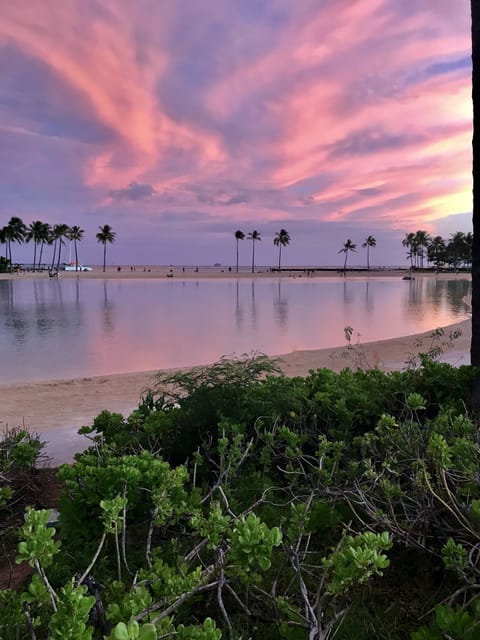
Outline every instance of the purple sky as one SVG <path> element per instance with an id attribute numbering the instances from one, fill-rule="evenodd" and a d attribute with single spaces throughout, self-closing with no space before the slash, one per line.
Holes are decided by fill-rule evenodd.
<path id="1" fill-rule="evenodd" d="M 234 230 L 259 231 L 263 240 L 256 245 L 256 263 L 270 265 L 278 260 L 272 237 L 283 226 L 293 239 L 283 253 L 284 264 L 342 264 L 338 251 L 348 237 L 360 247 L 349 263 L 365 264 L 365 252 L 360 246 L 369 234 L 376 236 L 378 246 L 371 251 L 371 264 L 407 264 L 401 241 L 405 233 L 422 229 L 448 237 L 451 232 L 471 230 L 471 83 L 469 3 L 452 0 L 260 0 L 134 0 L 19 0 L 2 2 L 0 26 L 0 227 L 12 216 L 80 226 L 86 231 L 80 247 L 81 262 L 100 264 L 101 248 L 94 239 L 99 225 L 110 224 L 117 233 L 117 241 L 108 251 L 109 263 L 166 264 L 233 264 L 235 256 Z M 240 246 L 241 264 L 251 262 L 251 244 L 245 241 Z M 16 249 L 15 258 L 32 260 L 33 246 Z"/>

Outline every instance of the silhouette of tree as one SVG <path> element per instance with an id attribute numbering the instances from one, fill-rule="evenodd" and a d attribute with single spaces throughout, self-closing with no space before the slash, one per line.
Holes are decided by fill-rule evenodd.
<path id="1" fill-rule="evenodd" d="M 364 243 L 362 245 L 363 248 L 367 248 L 367 270 L 370 270 L 369 253 L 370 247 L 375 247 L 376 245 L 376 240 L 374 236 L 370 235 L 366 238 L 366 239 Z"/>
<path id="2" fill-rule="evenodd" d="M 347 239 L 339 253 L 345 253 L 344 270 L 345 272 L 346 270 L 347 261 L 348 253 L 351 252 L 356 252 L 356 247 L 358 246 L 349 239 Z"/>
<path id="3" fill-rule="evenodd" d="M 26 226 L 22 219 L 14 216 L 10 220 L 5 228 L 5 236 L 7 245 L 8 253 L 8 257 L 10 261 L 10 272 L 13 268 L 12 253 L 12 243 L 16 243 L 21 244 L 24 242 L 27 230 Z"/>
<path id="4" fill-rule="evenodd" d="M 53 269 L 55 265 L 55 258 L 57 255 L 57 262 L 56 267 L 58 271 L 60 266 L 62 245 L 63 247 L 65 244 L 65 240 L 67 236 L 69 229 L 68 225 L 63 223 L 54 225 L 52 232 L 52 237 L 54 244 L 54 250 L 51 268 Z M 58 247 L 58 254 L 55 253 Z"/>
<path id="5" fill-rule="evenodd" d="M 407 254 L 407 258 L 410 259 L 411 266 L 412 270 L 416 264 L 416 258 L 418 254 L 418 251 L 416 235 L 415 233 L 407 233 L 401 244 L 408 249 Z"/>
<path id="6" fill-rule="evenodd" d="M 427 248 L 427 257 L 428 261 L 433 263 L 436 268 L 445 263 L 447 256 L 447 247 L 445 241 L 440 235 L 431 238 Z"/>
<path id="7" fill-rule="evenodd" d="M 69 232 L 68 230 L 67 236 L 69 240 L 74 242 L 75 260 L 75 271 L 79 270 L 78 269 L 78 263 L 77 242 L 83 238 L 84 232 L 85 231 L 76 225 L 70 227 Z"/>
<path id="8" fill-rule="evenodd" d="M 261 241 L 260 233 L 256 230 L 248 233 L 247 239 L 252 240 L 252 273 L 254 273 L 255 265 L 255 242 L 257 241 Z"/>
<path id="9" fill-rule="evenodd" d="M 96 238 L 99 243 L 103 244 L 104 249 L 103 254 L 103 273 L 106 269 L 106 249 L 107 243 L 114 243 L 116 236 L 116 232 L 114 232 L 110 225 L 107 224 L 102 227 L 99 227 L 100 231 L 96 234 Z"/>
<path id="10" fill-rule="evenodd" d="M 245 234 L 240 230 L 236 230 L 234 235 L 236 240 L 236 271 L 238 274 L 239 265 L 239 241 L 244 239 L 245 238 Z"/>
<path id="11" fill-rule="evenodd" d="M 424 259 L 426 250 L 431 239 L 427 231 L 422 230 L 418 230 L 415 235 L 416 240 L 416 244 L 419 258 L 420 258 L 420 267 L 423 268 L 424 266 Z"/>
<path id="12" fill-rule="evenodd" d="M 283 246 L 287 246 L 290 242 L 290 235 L 285 229 L 281 229 L 280 231 L 276 233 L 273 241 L 274 245 L 279 247 L 279 256 L 278 269 L 281 270 L 281 251 Z"/>
<path id="13" fill-rule="evenodd" d="M 42 238 L 43 232 L 44 223 L 38 220 L 32 222 L 29 226 L 27 230 L 25 235 L 25 239 L 27 243 L 33 240 L 34 244 L 33 267 L 34 272 L 36 268 L 36 260 L 37 248 L 40 243 Z"/>

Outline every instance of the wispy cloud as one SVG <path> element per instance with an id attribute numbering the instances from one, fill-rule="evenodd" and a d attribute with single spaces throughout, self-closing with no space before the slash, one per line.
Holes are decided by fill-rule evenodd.
<path id="1" fill-rule="evenodd" d="M 471 211 L 471 125 L 469 16 L 467 3 L 453 3 L 449 0 L 324 0 L 276 1 L 230 0 L 215 4 L 215 12 L 203 4 L 115 0 L 66 0 L 48 3 L 6 2 L 0 23 L 0 161 L 5 169 L 0 176 L 0 214 L 6 218 L 13 212 L 29 217 L 61 218 L 72 224 L 100 220 L 110 216 L 128 226 L 151 237 L 151 222 L 158 218 L 164 233 L 176 234 L 190 214 L 211 223 L 225 220 L 225 230 L 254 222 L 259 227 L 282 222 L 291 226 L 300 220 L 306 236 L 323 223 L 353 225 L 388 235 L 392 226 L 401 234 L 422 226 L 434 231 L 444 218 L 455 224 L 455 215 Z M 211 233 L 210 247 L 220 242 L 219 231 Z M 305 252 L 298 246 L 298 260 Z"/>

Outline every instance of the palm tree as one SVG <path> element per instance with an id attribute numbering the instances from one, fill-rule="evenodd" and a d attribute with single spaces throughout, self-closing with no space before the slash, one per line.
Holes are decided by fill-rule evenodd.
<path id="1" fill-rule="evenodd" d="M 367 248 L 367 270 L 371 269 L 370 268 L 369 259 L 369 251 L 370 247 L 375 247 L 376 245 L 376 240 L 374 236 L 370 235 L 366 238 L 366 239 L 364 243 L 362 245 L 363 248 Z"/>
<path id="2" fill-rule="evenodd" d="M 276 233 L 273 241 L 274 245 L 279 247 L 279 257 L 278 268 L 280 272 L 281 266 L 281 254 L 282 246 L 287 246 L 290 242 L 290 235 L 283 227 L 280 231 Z"/>
<path id="3" fill-rule="evenodd" d="M 252 273 L 254 273 L 255 263 L 255 242 L 257 241 L 261 241 L 260 233 L 256 230 L 252 231 L 254 232 L 249 232 L 247 238 L 248 239 L 252 240 Z"/>
<path id="4" fill-rule="evenodd" d="M 55 265 L 55 259 L 57 256 L 57 262 L 56 267 L 58 271 L 60 266 L 61 256 L 61 251 L 62 247 L 65 243 L 65 239 L 67 235 L 69 229 L 68 225 L 63 223 L 54 225 L 50 235 L 50 239 L 54 245 L 54 250 L 52 260 L 51 269 L 53 269 Z M 58 255 L 56 252 L 58 246 Z"/>
<path id="5" fill-rule="evenodd" d="M 411 265 L 412 270 L 416 265 L 416 258 L 418 254 L 418 251 L 416 235 L 415 233 L 407 233 L 401 244 L 409 249 L 407 253 L 407 258 L 410 259 Z M 415 266 L 414 264 L 414 257 L 415 258 Z"/>
<path id="6" fill-rule="evenodd" d="M 239 240 L 243 240 L 245 238 L 245 234 L 240 230 L 236 230 L 234 235 L 236 240 L 236 271 L 238 274 L 239 254 Z"/>
<path id="7" fill-rule="evenodd" d="M 42 223 L 42 227 L 40 235 L 40 247 L 39 266 L 41 269 L 43 250 L 45 244 L 51 243 L 52 234 L 52 230 L 49 223 Z"/>
<path id="8" fill-rule="evenodd" d="M 430 240 L 427 250 L 427 257 L 428 261 L 433 263 L 437 269 L 440 265 L 444 263 L 446 259 L 446 246 L 445 241 L 442 237 L 438 235 L 431 239 Z"/>
<path id="9" fill-rule="evenodd" d="M 33 267 L 33 271 L 35 271 L 36 265 L 36 259 L 37 247 L 41 240 L 43 229 L 44 223 L 38 220 L 32 222 L 28 228 L 25 237 L 27 243 L 33 240 L 34 244 Z"/>
<path id="10" fill-rule="evenodd" d="M 448 254 L 449 262 L 457 269 L 463 261 L 465 264 L 467 251 L 466 242 L 466 238 L 465 233 L 461 232 L 456 232 L 453 234 L 451 234 L 451 238 L 448 244 Z"/>
<path id="11" fill-rule="evenodd" d="M 115 241 L 116 234 L 108 224 L 107 224 L 102 227 L 99 227 L 100 231 L 96 235 L 97 241 L 103 244 L 104 248 L 103 257 L 103 272 L 105 272 L 106 262 L 106 248 L 107 242 L 112 243 Z"/>
<path id="12" fill-rule="evenodd" d="M 69 240 L 74 242 L 75 258 L 75 271 L 79 270 L 78 269 L 78 260 L 77 245 L 77 241 L 81 241 L 84 233 L 83 229 L 76 225 L 70 227 L 68 233 L 67 231 L 67 236 Z"/>
<path id="13" fill-rule="evenodd" d="M 357 245 L 354 243 L 349 239 L 347 239 L 339 253 L 345 253 L 344 271 L 346 271 L 348 252 L 355 252 L 356 250 Z"/>
<path id="14" fill-rule="evenodd" d="M 13 216 L 10 220 L 5 228 L 5 235 L 10 263 L 10 271 L 12 271 L 13 266 L 12 257 L 12 253 L 11 246 L 13 242 L 20 244 L 22 244 L 24 241 L 26 233 L 26 226 L 22 219 L 18 217 Z"/>
<path id="15" fill-rule="evenodd" d="M 418 230 L 415 235 L 416 239 L 416 243 L 418 248 L 418 254 L 420 258 L 420 267 L 423 268 L 424 264 L 425 248 L 426 250 L 431 239 L 427 231 L 422 230 Z"/>

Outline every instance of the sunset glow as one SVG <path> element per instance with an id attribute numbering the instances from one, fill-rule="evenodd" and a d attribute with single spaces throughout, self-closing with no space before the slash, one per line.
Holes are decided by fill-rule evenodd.
<path id="1" fill-rule="evenodd" d="M 81 249 L 83 262 L 100 262 L 95 235 L 99 225 L 110 224 L 118 235 L 109 257 L 114 263 L 163 264 L 231 264 L 234 257 L 234 229 L 261 231 L 257 264 L 274 264 L 276 252 L 271 239 L 281 226 L 289 230 L 292 240 L 284 255 L 285 264 L 337 264 L 339 247 L 348 236 L 360 245 L 369 233 L 377 237 L 374 264 L 404 264 L 406 254 L 400 243 L 405 233 L 422 228 L 436 235 L 471 230 L 471 77 L 469 4 L 447 0 L 336 0 L 287 2 L 283 0 L 226 0 L 214 3 L 107 0 L 54 0 L 44 3 L 22 1 L 2 3 L 0 28 L 0 226 L 12 216 L 80 226 L 86 230 Z M 241 262 L 248 265 L 250 247 L 243 242 Z M 32 251 L 30 246 L 21 248 L 25 261 Z"/>

